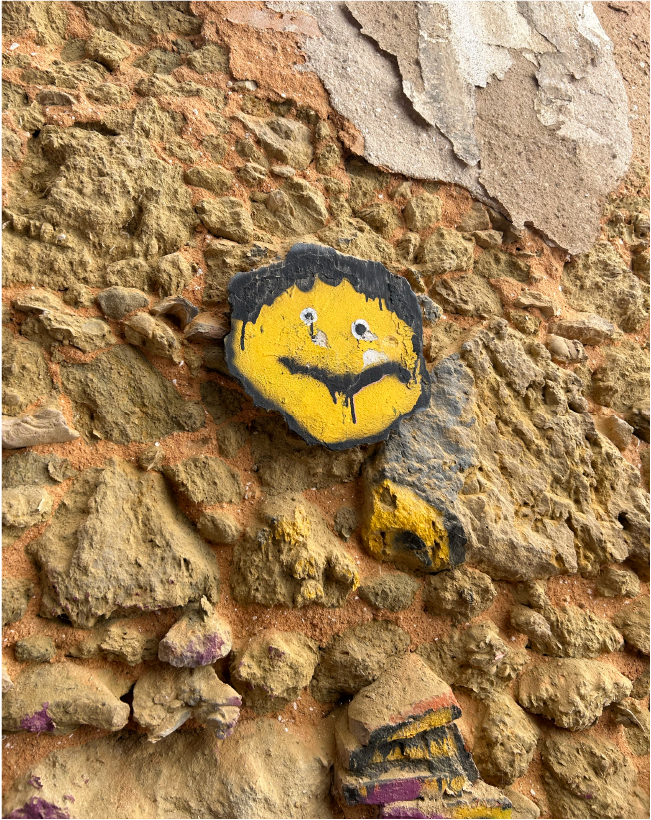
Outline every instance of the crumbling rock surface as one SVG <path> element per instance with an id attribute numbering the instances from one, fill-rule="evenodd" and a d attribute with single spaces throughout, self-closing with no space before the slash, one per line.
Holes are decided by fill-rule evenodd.
<path id="1" fill-rule="evenodd" d="M 220 740 L 232 734 L 239 717 L 241 699 L 235 690 L 220 680 L 211 666 L 190 670 L 186 669 L 150 668 L 138 680 L 133 691 L 133 715 L 135 720 L 147 730 L 148 740 L 156 742 L 170 735 L 191 717 L 207 728 L 213 730 Z"/>
<path id="2" fill-rule="evenodd" d="M 49 395 L 52 389 L 52 382 L 44 355 L 38 345 L 26 339 L 15 337 L 6 330 L 3 334 L 2 387 L 3 402 L 2 409 L 3 414 L 9 416 L 17 416 L 38 399 Z"/>
<path id="3" fill-rule="evenodd" d="M 549 660 L 546 664 L 528 665 L 519 678 L 517 701 L 527 711 L 545 716 L 558 726 L 575 732 L 586 729 L 600 717 L 605 706 L 628 696 L 632 686 L 631 681 L 610 665 L 592 660 L 562 660 Z"/>
<path id="4" fill-rule="evenodd" d="M 6 577 L 2 579 L 2 621 L 3 627 L 8 624 L 18 621 L 23 617 L 27 609 L 34 587 L 33 583 L 27 579 Z"/>
<path id="5" fill-rule="evenodd" d="M 209 665 L 228 655 L 232 647 L 232 636 L 229 624 L 215 612 L 214 606 L 203 596 L 199 607 L 189 609 L 171 628 L 160 642 L 158 648 L 159 659 L 176 667 L 193 667 Z"/>
<path id="6" fill-rule="evenodd" d="M 299 497 L 282 496 L 265 501 L 261 509 L 259 528 L 250 528 L 234 549 L 231 582 L 234 597 L 241 602 L 300 607 L 314 603 L 329 607 L 340 606 L 350 592 L 358 587 L 359 577 L 354 563 L 338 540 L 329 530 L 317 508 Z"/>
<path id="7" fill-rule="evenodd" d="M 205 595 L 210 602 L 216 602 L 219 594 L 219 570 L 213 554 L 173 503 L 162 476 L 154 472 L 143 473 L 127 463 L 116 460 L 109 461 L 105 469 L 92 468 L 80 474 L 62 501 L 44 535 L 29 544 L 28 551 L 39 567 L 42 592 L 41 612 L 44 617 L 67 616 L 75 625 L 90 628 L 99 620 L 110 617 L 184 605 Z"/>
<path id="8" fill-rule="evenodd" d="M 323 702 L 334 702 L 346 695 L 353 695 L 374 681 L 409 650 L 410 636 L 403 630 L 389 621 L 373 621 L 365 624 L 358 624 L 333 637 L 328 645 L 322 652 L 310 688 L 311 693 L 316 700 Z"/>
<path id="9" fill-rule="evenodd" d="M 239 474 L 223 460 L 213 457 L 205 456 L 196 456 L 165 468 L 164 473 L 179 494 L 193 503 L 211 505 L 223 503 L 232 503 L 240 501 L 244 494 L 244 488 Z"/>
<path id="10" fill-rule="evenodd" d="M 84 659 L 92 657 L 104 657 L 109 660 L 122 662 L 132 666 L 157 658 L 159 639 L 142 632 L 142 628 L 126 620 L 120 620 L 102 625 L 92 630 L 91 635 L 71 647 L 66 654 L 72 657 Z"/>
<path id="11" fill-rule="evenodd" d="M 451 617 L 454 624 L 459 624 L 470 620 L 490 607 L 496 596 L 497 592 L 488 576 L 481 572 L 463 566 L 439 573 L 427 579 L 423 591 L 425 610 L 435 615 L 446 615 Z"/>
<path id="12" fill-rule="evenodd" d="M 77 727 L 84 724 L 114 731 L 124 728 L 129 718 L 131 708 L 119 699 L 130 689 L 130 683 L 118 678 L 109 670 L 93 670 L 71 663 L 56 664 L 42 664 L 27 670 L 14 682 L 14 686 L 3 698 L 3 731 L 49 732 L 56 734 L 68 734 Z"/>
<path id="13" fill-rule="evenodd" d="M 359 596 L 376 608 L 394 612 L 401 611 L 410 607 L 414 600 L 417 591 L 419 587 L 418 582 L 405 573 L 386 573 L 363 584 L 359 589 Z"/>
<path id="14" fill-rule="evenodd" d="M 614 618 L 614 623 L 621 631 L 627 643 L 644 654 L 648 655 L 650 650 L 649 629 L 650 618 L 649 613 L 649 596 L 641 596 L 627 606 L 623 606 Z"/>
<path id="15" fill-rule="evenodd" d="M 2 417 L 2 449 L 19 449 L 36 445 L 69 442 L 79 438 L 79 433 L 68 425 L 62 412 L 54 408 L 47 407 L 36 411 L 31 415 L 27 415 L 16 418 Z"/>
<path id="16" fill-rule="evenodd" d="M 244 698 L 245 704 L 258 712 L 280 711 L 291 701 L 295 700 L 311 680 L 318 660 L 318 646 L 301 633 L 265 630 L 253 637 L 235 656 L 231 664 L 231 678 L 234 685 Z"/>

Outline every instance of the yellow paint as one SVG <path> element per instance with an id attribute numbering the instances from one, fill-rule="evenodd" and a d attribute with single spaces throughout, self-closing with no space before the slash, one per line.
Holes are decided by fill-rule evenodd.
<path id="1" fill-rule="evenodd" d="M 309 435 L 326 444 L 335 444 L 378 436 L 396 420 L 411 411 L 421 396 L 422 384 L 418 359 L 413 347 L 413 329 L 387 308 L 383 300 L 372 300 L 357 292 L 345 278 L 335 287 L 316 279 L 313 288 L 304 293 L 294 284 L 271 304 L 263 306 L 255 323 L 247 323 L 244 332 L 244 350 L 240 344 L 243 322 L 235 319 L 232 326 L 232 345 L 234 364 L 241 374 L 264 399 L 295 420 Z M 336 402 L 323 382 L 305 373 L 290 374 L 287 366 L 279 361 L 288 356 L 303 367 L 319 368 L 335 376 L 359 375 L 375 362 L 396 362 L 415 375 L 405 384 L 395 375 L 388 375 L 360 389 L 353 399 L 355 423 L 351 406 L 345 406 L 344 396 L 336 395 Z M 368 340 L 355 338 L 352 327 L 360 319 L 368 324 Z M 307 325 L 300 316 L 308 309 L 314 311 L 318 317 L 312 325 Z"/>
<path id="2" fill-rule="evenodd" d="M 305 509 L 299 505 L 295 508 L 293 521 L 286 516 L 276 519 L 272 524 L 273 537 L 293 545 L 305 542 L 311 531 L 310 522 Z"/>
<path id="3" fill-rule="evenodd" d="M 499 819 L 503 818 L 509 820 L 512 816 L 512 810 L 500 807 L 488 807 L 479 805 L 463 807 L 461 806 L 455 808 L 452 814 L 453 818 L 461 820 L 463 818 L 495 818 Z"/>
<path id="4" fill-rule="evenodd" d="M 444 524 L 443 514 L 415 494 L 411 489 L 397 485 L 387 479 L 373 487 L 365 514 L 365 521 L 362 531 L 363 538 L 371 555 L 379 560 L 391 561 L 398 557 L 404 562 L 409 558 L 400 544 L 396 542 L 396 536 L 405 532 L 413 533 L 420 538 L 427 548 L 432 562 L 431 570 L 436 572 L 449 566 L 449 539 Z M 422 564 L 414 557 L 414 568 L 422 568 Z"/>
<path id="5" fill-rule="evenodd" d="M 451 722 L 453 718 L 450 707 L 444 707 L 435 710 L 408 724 L 400 728 L 387 738 L 387 742 L 391 742 L 399 739 L 412 737 L 423 731 L 441 726 Z"/>

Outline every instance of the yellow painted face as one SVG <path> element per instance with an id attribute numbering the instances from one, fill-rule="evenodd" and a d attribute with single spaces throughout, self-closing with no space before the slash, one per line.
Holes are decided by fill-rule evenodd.
<path id="1" fill-rule="evenodd" d="M 254 312 L 254 317 L 232 318 L 230 336 L 225 340 L 229 367 L 260 406 L 280 411 L 292 427 L 311 443 L 321 443 L 336 449 L 381 439 L 403 417 L 425 402 L 428 394 L 429 383 L 417 336 L 421 331 L 419 310 L 417 328 L 408 323 L 389 308 L 378 287 L 369 295 L 356 289 L 347 278 L 335 277 L 330 283 L 315 275 L 308 290 L 293 283 Z M 317 248 L 322 258 L 324 250 L 346 261 L 350 259 L 318 246 L 294 246 L 298 248 Z M 377 264 L 385 276 L 399 279 Z M 414 295 L 409 288 L 409 294 L 418 309 Z M 304 288 L 306 277 L 299 279 Z"/>

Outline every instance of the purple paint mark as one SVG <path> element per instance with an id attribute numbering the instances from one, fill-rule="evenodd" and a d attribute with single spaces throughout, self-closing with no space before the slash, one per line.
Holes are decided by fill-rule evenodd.
<path id="1" fill-rule="evenodd" d="M 45 702 L 42 709 L 32 715 L 23 717 L 20 724 L 21 728 L 27 731 L 36 733 L 45 732 L 54 732 L 56 727 L 54 722 L 47 712 L 49 706 L 49 702 Z"/>
<path id="2" fill-rule="evenodd" d="M 191 639 L 186 646 L 179 650 L 173 643 L 169 643 L 164 640 L 159 644 L 159 659 L 169 663 L 174 666 L 192 668 L 209 665 L 224 656 L 222 648 L 226 643 L 218 632 L 197 641 Z"/>
<path id="3" fill-rule="evenodd" d="M 42 789 L 43 785 L 41 779 L 37 776 L 33 775 L 28 781 L 28 784 L 35 788 Z"/>
<path id="4" fill-rule="evenodd" d="M 421 781 L 415 778 L 405 780 L 389 782 L 381 784 L 377 783 L 372 787 L 368 789 L 367 797 L 359 802 L 371 804 L 382 804 L 414 800 L 418 798 L 420 794 L 422 785 Z"/>
<path id="5" fill-rule="evenodd" d="M 33 797 L 20 808 L 16 809 L 5 817 L 29 820 L 27 819 L 55 819 L 70 818 L 70 814 L 57 806 L 41 798 Z"/>

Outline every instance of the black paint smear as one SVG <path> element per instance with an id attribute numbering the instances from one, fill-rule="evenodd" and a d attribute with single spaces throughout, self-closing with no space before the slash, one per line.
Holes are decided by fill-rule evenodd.
<path id="1" fill-rule="evenodd" d="M 379 381 L 386 376 L 396 375 L 401 383 L 408 384 L 412 377 L 411 372 L 397 361 L 384 362 L 368 368 L 357 374 L 335 374 L 321 367 L 305 365 L 289 357 L 280 357 L 279 362 L 288 369 L 290 375 L 306 375 L 317 380 L 326 386 L 335 404 L 336 404 L 338 395 L 344 396 L 344 407 L 351 407 L 352 421 L 356 424 L 356 418 L 354 406 L 354 395 L 365 387 Z"/>
<path id="2" fill-rule="evenodd" d="M 232 310 L 231 319 L 243 321 L 243 328 L 240 343 L 243 350 L 246 323 L 256 323 L 263 306 L 272 304 L 276 298 L 295 284 L 302 293 L 310 291 L 318 279 L 334 287 L 338 286 L 345 278 L 355 290 L 369 300 L 379 300 L 380 311 L 384 301 L 388 309 L 414 330 L 412 342 L 416 355 L 420 356 L 422 352 L 422 313 L 407 279 L 392 274 L 383 264 L 341 254 L 329 247 L 299 243 L 291 248 L 284 261 L 250 271 L 238 273 L 228 282 L 229 298 Z"/>

